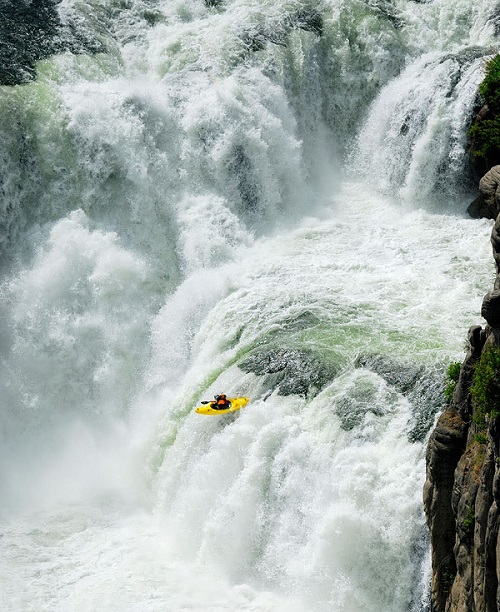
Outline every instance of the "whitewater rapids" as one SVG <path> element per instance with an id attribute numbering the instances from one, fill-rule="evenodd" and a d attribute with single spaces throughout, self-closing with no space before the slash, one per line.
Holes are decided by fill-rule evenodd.
<path id="1" fill-rule="evenodd" d="M 428 609 L 429 551 L 422 506 L 425 441 L 442 401 L 443 376 L 450 361 L 462 360 L 467 327 L 480 322 L 480 304 L 494 277 L 489 238 L 491 221 L 466 219 L 465 210 L 478 187 L 468 165 L 466 133 L 487 59 L 497 43 L 495 16 L 486 1 L 263 1 L 91 2 L 64 0 L 57 6 L 62 24 L 75 23 L 108 48 L 96 55 L 63 53 L 39 63 L 37 81 L 0 89 L 1 195 L 1 387 L 4 406 L 0 418 L 0 608 L 10 612 L 163 611 L 423 612 Z M 250 358 L 282 349 L 311 356 L 331 374 L 308 393 L 280 394 L 275 374 L 259 375 L 241 366 Z M 218 392 L 251 397 L 251 403 L 234 416 L 207 418 L 193 413 L 194 406 Z"/>

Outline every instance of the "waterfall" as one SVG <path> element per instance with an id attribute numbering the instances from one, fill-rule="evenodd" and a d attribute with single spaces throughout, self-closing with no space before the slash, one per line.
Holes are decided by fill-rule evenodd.
<path id="1" fill-rule="evenodd" d="M 482 296 L 492 280 L 488 221 L 467 219 L 464 212 L 477 186 L 467 156 L 467 134 L 486 60 L 494 53 L 498 18 L 488 1 L 342 0 L 221 0 L 59 1 L 53 39 L 33 71 L 20 72 L 21 84 L 0 86 L 0 310 L 2 413 L 0 417 L 0 608 L 11 611 L 234 610 L 427 612 L 430 554 L 422 507 L 425 440 L 443 403 L 443 380 L 450 361 L 462 360 L 464 331 L 478 321 Z M 251 397 L 249 405 L 233 415 L 199 416 L 193 408 L 220 392 Z"/>

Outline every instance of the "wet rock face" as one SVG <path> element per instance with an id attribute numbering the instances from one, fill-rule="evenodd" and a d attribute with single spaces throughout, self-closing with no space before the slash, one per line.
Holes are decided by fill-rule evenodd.
<path id="1" fill-rule="evenodd" d="M 492 232 L 493 253 L 497 269 L 497 276 L 494 287 L 484 298 L 482 312 L 488 323 L 485 329 L 475 325 L 469 330 L 468 339 L 469 350 L 462 366 L 452 400 L 440 417 L 428 443 L 427 454 L 427 474 L 424 489 L 424 506 L 431 539 L 432 553 L 432 609 L 436 612 L 497 612 L 500 608 L 500 509 L 500 406 L 480 404 L 471 393 L 476 375 L 496 377 L 496 373 L 485 370 L 481 364 L 488 362 L 489 350 L 500 350 L 500 217 L 498 217 Z M 483 389 L 489 378 L 481 378 L 480 382 Z"/>
<path id="2" fill-rule="evenodd" d="M 332 381 L 336 373 L 333 367 L 323 362 L 312 353 L 307 351 L 292 349 L 264 349 L 256 351 L 250 358 L 238 365 L 243 371 L 266 377 L 266 384 L 270 389 L 277 390 L 278 394 L 286 396 L 294 394 L 306 396 L 314 396 L 327 384 Z"/>
<path id="3" fill-rule="evenodd" d="M 12 85 L 22 83 L 34 77 L 35 71 L 35 62 L 49 56 L 56 51 L 57 45 L 55 39 L 61 26 L 55 4 L 50 0 L 3 0 L 0 4 L 0 85 Z"/>
<path id="4" fill-rule="evenodd" d="M 76 53 L 88 52 L 93 53 L 106 51 L 103 44 L 90 38 L 88 32 L 83 32 L 76 22 L 69 21 L 63 24 L 60 19 L 57 6 L 62 0 L 0 0 L 0 85 L 18 85 L 33 79 L 36 75 L 35 66 L 36 62 L 66 50 Z"/>
<path id="5" fill-rule="evenodd" d="M 411 442 L 423 442 L 432 426 L 436 414 L 444 406 L 443 383 L 445 371 L 422 366 L 413 366 L 400 363 L 386 356 L 380 355 L 366 355 L 358 358 L 355 366 L 366 368 L 377 374 L 382 378 L 399 393 L 406 397 L 409 401 L 412 409 L 412 422 L 408 437 Z"/>

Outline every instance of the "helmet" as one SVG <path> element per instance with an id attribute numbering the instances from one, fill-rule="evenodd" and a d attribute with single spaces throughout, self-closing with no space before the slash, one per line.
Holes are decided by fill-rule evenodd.
<path id="1" fill-rule="evenodd" d="M 220 398 L 226 399 L 226 395 L 224 394 L 220 394 Z"/>

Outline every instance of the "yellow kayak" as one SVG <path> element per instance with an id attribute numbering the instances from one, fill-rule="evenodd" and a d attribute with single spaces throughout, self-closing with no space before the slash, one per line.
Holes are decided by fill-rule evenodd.
<path id="1" fill-rule="evenodd" d="M 197 407 L 195 410 L 196 413 L 204 415 L 219 415 L 237 411 L 244 406 L 249 402 L 249 397 L 238 397 L 234 398 L 228 398 L 232 406 L 228 409 L 219 410 L 212 408 L 211 403 Z"/>

